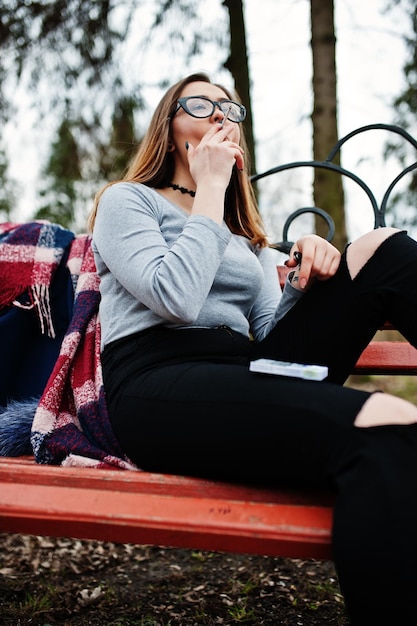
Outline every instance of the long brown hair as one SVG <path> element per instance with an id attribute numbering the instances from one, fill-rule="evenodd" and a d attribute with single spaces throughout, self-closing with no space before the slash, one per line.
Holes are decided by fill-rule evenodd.
<path id="1" fill-rule="evenodd" d="M 106 188 L 120 181 L 141 183 L 157 189 L 165 187 L 171 182 L 174 170 L 174 158 L 172 153 L 169 149 L 170 139 L 170 122 L 177 105 L 177 101 L 186 85 L 195 82 L 206 82 L 212 84 L 207 74 L 203 73 L 194 73 L 171 86 L 162 98 L 156 108 L 147 131 L 139 146 L 136 154 L 122 179 L 118 181 L 109 182 L 97 194 L 87 223 L 89 231 L 93 230 L 96 217 L 99 199 Z M 232 173 L 231 180 L 227 189 L 225 201 L 225 221 L 232 232 L 247 238 L 254 244 L 261 246 L 268 245 L 249 176 L 250 167 L 246 142 L 242 127 L 241 129 L 240 144 L 245 152 L 245 169 L 242 173 L 234 167 Z M 239 101 L 237 96 L 221 85 L 213 83 L 225 92 L 228 98 Z"/>

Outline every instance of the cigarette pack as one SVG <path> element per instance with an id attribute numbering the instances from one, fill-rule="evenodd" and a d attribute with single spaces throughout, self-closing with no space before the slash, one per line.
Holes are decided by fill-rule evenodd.
<path id="1" fill-rule="evenodd" d="M 307 364 L 302 364 L 261 358 L 250 362 L 250 371 L 260 373 L 301 378 L 311 380 L 320 381 L 327 377 L 328 373 L 328 368 L 326 366 Z"/>

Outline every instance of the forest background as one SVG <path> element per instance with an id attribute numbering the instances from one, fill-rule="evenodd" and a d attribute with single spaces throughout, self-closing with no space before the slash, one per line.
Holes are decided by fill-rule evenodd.
<path id="1" fill-rule="evenodd" d="M 0 132 L 0 220 L 50 219 L 79 232 L 83 231 L 93 196 L 104 182 L 120 175 L 145 130 L 153 110 L 167 86 L 189 72 L 202 70 L 229 86 L 236 86 L 248 110 L 247 131 L 252 141 L 254 172 L 261 172 L 286 161 L 326 157 L 333 142 L 359 126 L 378 122 L 399 124 L 417 137 L 416 111 L 417 107 L 417 10 L 412 0 L 281 0 L 138 0 L 30 1 L 4 0 L 0 8 L 0 110 L 3 122 Z M 354 237 L 373 226 L 373 213 L 362 193 L 348 181 L 333 193 L 328 179 L 322 192 L 311 172 L 298 171 L 265 179 L 258 184 L 260 208 L 272 240 L 280 239 L 285 218 L 299 206 L 320 206 L 332 213 L 342 237 Z M 343 165 L 356 172 L 381 195 L 388 181 L 416 155 L 397 140 L 393 148 L 387 136 L 379 133 L 343 148 Z M 389 220 L 415 228 L 415 176 L 403 182 L 389 209 Z M 323 110 L 324 119 L 318 124 L 316 115 Z M 311 226 L 299 223 L 299 229 L 312 230 Z M 326 138 L 323 128 L 331 130 Z"/>
<path id="2" fill-rule="evenodd" d="M 107 179 L 119 176 L 144 132 L 154 108 L 168 84 L 190 72 L 202 70 L 229 86 L 248 84 L 239 91 L 251 115 L 256 173 L 287 161 L 309 159 L 322 148 L 321 159 L 328 155 L 317 136 L 329 127 L 332 141 L 360 126 L 377 122 L 399 124 L 417 138 L 417 5 L 413 0 L 294 0 L 0 0 L 0 220 L 50 219 L 81 232 L 95 193 Z M 332 563 L 181 551 L 140 546 L 103 544 L 20 535 L 1 536 L 0 621 L 5 624 L 148 624 L 292 624 L 344 626 L 347 622 Z M 337 200 L 319 191 L 310 173 L 292 172 L 284 180 L 276 175 L 263 180 L 258 189 L 261 211 L 273 239 L 280 239 L 286 216 L 300 206 L 330 202 L 346 221 L 346 232 L 351 238 L 372 227 L 373 215 L 369 205 L 352 185 L 336 190 Z M 391 147 L 385 135 L 379 132 L 356 140 L 343 151 L 343 164 L 361 175 L 379 194 L 404 164 L 415 160 L 415 150 L 407 151 L 401 142 Z M 389 218 L 415 229 L 417 180 L 411 174 L 390 206 Z M 385 389 L 416 402 L 415 377 L 393 377 Z M 324 124 L 317 124 L 318 103 L 327 95 Z M 323 76 L 330 93 L 321 93 L 316 77 Z M 232 57 L 232 33 L 246 36 L 234 41 Z M 375 389 L 374 381 L 364 381 L 369 390 Z"/>

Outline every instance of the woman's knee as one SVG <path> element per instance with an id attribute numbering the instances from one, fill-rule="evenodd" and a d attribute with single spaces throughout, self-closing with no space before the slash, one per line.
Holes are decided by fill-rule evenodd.
<path id="1" fill-rule="evenodd" d="M 417 423 L 417 407 L 404 399 L 387 394 L 381 393 L 373 393 L 362 407 L 355 420 L 354 424 L 358 427 L 366 427 L 384 425 L 393 425 Z"/>
<path id="2" fill-rule="evenodd" d="M 380 245 L 388 238 L 400 230 L 392 227 L 381 227 L 373 230 L 363 235 L 350 244 L 350 245 L 347 249 L 347 263 L 351 278 L 354 278 Z"/>

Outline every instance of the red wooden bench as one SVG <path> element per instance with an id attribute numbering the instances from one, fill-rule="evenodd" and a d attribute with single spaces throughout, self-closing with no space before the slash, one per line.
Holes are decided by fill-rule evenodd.
<path id="1" fill-rule="evenodd" d="M 0 532 L 8 532 L 102 540 L 126 543 L 148 544 L 208 550 L 239 552 L 298 558 L 331 559 L 332 495 L 323 493 L 262 489 L 186 477 L 130 471 L 47 466 L 35 464 L 32 457 L 0 458 Z M 417 374 L 417 350 L 404 341 L 372 341 L 362 354 L 353 373 L 398 374 Z"/>
<path id="2" fill-rule="evenodd" d="M 159 545 L 197 549 L 309 558 L 331 558 L 330 535 L 332 513 L 331 498 L 325 495 L 320 496 L 242 487 L 199 479 L 132 471 L 70 468 L 34 465 L 32 458 L 4 458 L 0 458 L 0 531 L 104 540 L 116 542 Z"/>
<path id="3" fill-rule="evenodd" d="M 250 553 L 285 557 L 331 559 L 332 496 L 324 493 L 261 489 L 185 477 L 132 471 L 60 467 L 36 465 L 31 457 L 17 458 L 0 457 L 0 532 L 23 533 L 159 545 L 208 550 Z M 383 374 L 417 374 L 417 350 L 404 341 L 373 341 L 363 352 L 352 373 Z M 287 269 L 280 268 L 281 281 Z"/>

